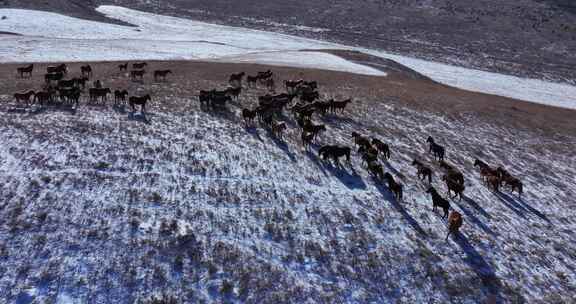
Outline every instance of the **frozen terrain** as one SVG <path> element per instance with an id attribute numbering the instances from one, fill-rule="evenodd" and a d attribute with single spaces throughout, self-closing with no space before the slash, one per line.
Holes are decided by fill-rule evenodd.
<path id="1" fill-rule="evenodd" d="M 125 87 L 133 94 L 153 93 L 154 98 L 145 117 L 121 107 L 87 105 L 85 99 L 76 111 L 50 107 L 17 108 L 9 95 L 0 95 L 0 218 L 0 300 L 9 303 L 137 303 L 154 295 L 190 303 L 475 303 L 569 303 L 576 291 L 576 211 L 573 200 L 576 195 L 576 136 L 561 134 L 550 135 L 539 129 L 516 129 L 467 112 L 449 116 L 411 109 L 394 99 L 381 97 L 376 89 L 369 90 L 348 79 L 321 85 L 321 93 L 339 98 L 355 95 L 355 100 L 343 114 L 313 118 L 328 127 L 309 153 L 302 148 L 294 121 L 289 113 L 283 118 L 290 127 L 285 141 L 275 139 L 263 128 L 245 128 L 239 115 L 240 107 L 252 107 L 263 90 L 248 90 L 224 112 L 205 112 L 194 96 L 199 89 L 226 86 L 225 82 L 196 78 L 199 68 L 188 74 L 177 70 L 167 83 L 133 83 L 117 72 L 115 64 L 97 64 L 96 76 L 112 87 Z M 446 222 L 432 208 L 426 183 L 418 181 L 411 160 L 418 157 L 435 170 L 433 185 L 444 194 L 440 170 L 428 152 L 424 140 L 431 135 L 448 148 L 447 159 L 466 175 L 466 198 L 451 205 L 466 217 L 461 235 L 444 242 Z M 405 202 L 396 202 L 382 183 L 369 177 L 356 152 L 352 153 L 352 165 L 339 169 L 316 158 L 318 145 L 339 143 L 350 146 L 352 130 L 383 139 L 392 145 L 392 158 L 384 168 L 405 185 Z M 478 156 L 493 165 L 503 165 L 525 182 L 525 192 L 521 200 L 508 192 L 494 194 L 483 185 L 472 161 Z M 42 83 L 40 74 L 32 80 L 35 87 Z M 4 85 L 11 75 L 0 75 Z M 156 69 L 170 63 L 152 63 Z M 292 77 L 279 72 L 279 80 Z M 26 79 L 16 84 L 30 86 Z"/>
<path id="2" fill-rule="evenodd" d="M 394 60 L 441 83 L 464 89 L 498 95 L 565 108 L 576 108 L 576 87 L 533 79 L 528 79 L 463 68 L 390 54 L 375 50 L 362 49 L 331 43 L 279 34 L 228 26 L 216 25 L 184 19 L 157 15 L 115 6 L 100 6 L 97 10 L 107 16 L 138 26 L 131 27 L 101 23 L 73 18 L 57 14 L 30 10 L 1 9 L 0 14 L 8 18 L 0 21 L 0 31 L 18 33 L 25 36 L 1 36 L 0 62 L 16 62 L 150 59 L 183 59 L 224 60 L 228 57 L 231 62 L 259 62 L 275 65 L 287 65 L 344 71 L 363 74 L 384 76 L 384 72 L 318 52 L 307 52 L 300 57 L 294 55 L 294 51 L 305 49 L 351 49 Z"/>

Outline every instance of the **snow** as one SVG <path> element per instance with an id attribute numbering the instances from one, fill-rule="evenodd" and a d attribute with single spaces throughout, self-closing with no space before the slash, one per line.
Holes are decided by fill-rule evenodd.
<path id="1" fill-rule="evenodd" d="M 310 303 L 476 303 L 493 296 L 505 302 L 569 302 L 575 282 L 575 197 L 576 155 L 572 153 L 576 137 L 550 136 L 537 130 L 513 130 L 468 114 L 457 118 L 405 109 L 388 100 L 368 99 L 369 95 L 354 87 L 329 92 L 340 95 L 363 94 L 341 115 L 314 118 L 316 123 L 326 123 L 327 130 L 309 152 L 304 151 L 290 114 L 285 119 L 290 128 L 285 141 L 276 140 L 263 128 L 245 129 L 239 116 L 240 107 L 251 107 L 263 90 L 249 90 L 224 113 L 203 112 L 193 96 L 201 86 L 177 74 L 171 82 L 146 85 L 156 92 L 145 121 L 122 110 L 83 104 L 73 115 L 61 109 L 34 108 L 23 114 L 9 112 L 12 102 L 9 96 L 0 96 L 0 194 L 4 198 L 0 210 L 0 301 L 75 303 L 133 303 L 154 294 L 172 295 L 185 303 L 282 303 L 287 302 Z M 465 174 L 467 198 L 450 204 L 466 217 L 461 236 L 444 242 L 446 223 L 432 209 L 426 183 L 419 181 L 410 161 L 417 157 L 435 170 L 433 185 L 444 195 L 441 171 L 428 152 L 424 141 L 430 131 L 448 150 L 447 159 Z M 317 147 L 324 144 L 352 145 L 350 135 L 353 130 L 391 143 L 393 157 L 384 167 L 405 185 L 405 202 L 395 202 L 384 185 L 370 177 L 354 150 L 351 167 L 338 168 L 317 158 Z M 504 165 L 527 185 L 522 200 L 507 192 L 497 195 L 485 188 L 472 161 L 477 156 L 495 166 Z M 219 292 L 226 280 L 235 286 L 229 297 Z M 226 82 L 217 83 L 201 82 L 204 87 L 215 87 Z M 176 230 L 161 231 L 175 221 Z"/>
<path id="2" fill-rule="evenodd" d="M 299 56 L 293 51 L 303 50 L 336 49 L 357 50 L 377 56 L 394 60 L 438 82 L 463 89 L 497 95 L 564 108 L 576 109 L 576 86 L 533 79 L 528 79 L 453 66 L 396 55 L 380 51 L 353 47 L 281 34 L 213 24 L 143 12 L 116 6 L 101 6 L 96 9 L 109 17 L 137 25 L 133 27 L 99 23 L 46 12 L 14 9 L 0 9 L 0 13 L 8 17 L 0 22 L 0 31 L 19 33 L 24 37 L 0 36 L 0 62 L 27 62 L 152 59 L 191 59 L 224 61 L 226 57 L 232 62 L 248 62 L 342 71 L 368 75 L 385 76 L 385 72 L 317 52 L 307 52 Z"/>

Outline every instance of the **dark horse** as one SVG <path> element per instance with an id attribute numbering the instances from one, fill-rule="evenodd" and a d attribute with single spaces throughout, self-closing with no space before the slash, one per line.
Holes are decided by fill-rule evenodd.
<path id="1" fill-rule="evenodd" d="M 403 185 L 395 181 L 393 177 L 390 173 L 385 173 L 383 178 L 387 181 L 389 190 L 393 193 L 397 201 L 402 201 L 403 199 Z"/>
<path id="2" fill-rule="evenodd" d="M 92 69 L 90 65 L 84 65 L 86 66 L 81 66 L 81 72 L 82 76 L 85 76 L 89 78 L 92 76 Z"/>
<path id="3" fill-rule="evenodd" d="M 444 161 L 445 152 L 445 148 L 435 143 L 434 139 L 430 136 L 429 136 L 427 140 L 427 141 L 429 144 L 429 152 L 433 152 L 435 158 L 438 158 L 439 161 Z"/>
<path id="4" fill-rule="evenodd" d="M 158 70 L 154 71 L 154 78 L 155 82 L 156 80 L 157 82 L 160 77 L 164 82 L 166 80 L 166 76 L 169 74 L 172 74 L 172 71 L 170 70 Z"/>
<path id="5" fill-rule="evenodd" d="M 27 105 L 30 101 L 31 96 L 35 95 L 35 92 L 31 90 L 30 91 L 23 93 L 15 93 L 14 95 L 15 101 L 19 103 L 21 102 L 25 102 Z"/>
<path id="6" fill-rule="evenodd" d="M 321 147 L 318 152 L 319 158 L 320 156 L 323 161 L 327 158 L 332 158 L 334 162 L 338 165 L 340 165 L 339 158 L 346 155 L 346 159 L 349 164 L 350 160 L 351 149 L 350 147 L 334 145 L 327 145 L 322 147 Z"/>
<path id="7" fill-rule="evenodd" d="M 129 104 L 133 110 L 134 113 L 136 110 L 135 105 L 141 105 L 141 112 L 144 113 L 145 113 L 145 107 L 147 102 L 152 100 L 149 94 L 148 94 L 140 97 L 135 96 L 129 97 Z"/>
<path id="8" fill-rule="evenodd" d="M 20 78 L 24 78 L 25 73 L 26 74 L 30 77 L 32 77 L 33 68 L 34 68 L 33 64 L 31 64 L 25 67 L 21 67 L 17 68 L 17 73 L 18 73 Z"/>
<path id="9" fill-rule="evenodd" d="M 428 193 L 432 196 L 433 206 L 433 212 L 434 210 L 435 212 L 437 207 L 441 207 L 443 210 L 444 214 L 442 218 L 443 219 L 447 217 L 449 212 L 450 206 L 450 205 L 449 201 L 443 198 L 437 191 L 434 187 L 430 186 L 430 188 L 425 192 Z"/>
<path id="10" fill-rule="evenodd" d="M 427 177 L 428 179 L 428 183 L 431 183 L 432 181 L 432 177 L 433 173 L 431 169 L 419 161 L 417 160 L 413 160 L 412 165 L 416 167 L 417 169 L 417 174 L 420 179 L 423 180 Z"/>
<path id="11" fill-rule="evenodd" d="M 146 72 L 145 70 L 132 70 L 130 73 L 132 80 L 136 80 L 136 78 L 140 78 L 138 79 L 143 80 L 143 77 Z"/>
<path id="12" fill-rule="evenodd" d="M 128 91 L 126 90 L 115 90 L 114 93 L 114 103 L 117 104 L 120 102 L 124 103 L 126 100 L 126 96 L 128 95 Z"/>
<path id="13" fill-rule="evenodd" d="M 147 63 L 145 62 L 141 62 L 139 63 L 133 63 L 132 67 L 134 68 L 132 69 L 141 69 L 145 67 L 146 65 L 147 67 Z"/>
<path id="14" fill-rule="evenodd" d="M 240 72 L 242 73 L 232 74 L 230 75 L 229 79 L 229 83 L 232 84 L 236 85 L 241 86 L 243 77 L 245 76 L 245 74 L 244 72 Z"/>
<path id="15" fill-rule="evenodd" d="M 48 66 L 47 69 L 47 73 L 59 73 L 66 74 L 67 72 L 67 68 L 66 64 L 61 64 L 57 66 Z"/>
<path id="16" fill-rule="evenodd" d="M 123 63 L 125 64 L 119 64 L 118 67 L 120 72 L 125 71 L 127 71 L 128 67 L 128 63 Z"/>
<path id="17" fill-rule="evenodd" d="M 447 192 L 450 197 L 451 191 L 452 191 L 456 194 L 451 198 L 455 198 L 458 196 L 460 201 L 462 199 L 463 193 L 465 189 L 465 186 L 458 181 L 454 179 L 447 175 L 444 175 L 442 179 L 445 181 L 448 190 Z"/>

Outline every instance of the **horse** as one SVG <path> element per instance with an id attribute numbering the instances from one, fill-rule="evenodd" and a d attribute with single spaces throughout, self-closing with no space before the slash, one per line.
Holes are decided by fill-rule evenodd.
<path id="1" fill-rule="evenodd" d="M 242 87 L 240 85 L 239 87 L 231 88 L 227 88 L 226 90 L 226 94 L 230 96 L 235 100 L 238 100 L 239 96 L 240 95 L 242 91 Z"/>
<path id="2" fill-rule="evenodd" d="M 362 165 L 368 165 L 373 162 L 376 162 L 378 158 L 377 154 L 372 153 L 368 152 L 366 152 L 361 155 L 362 159 Z"/>
<path id="3" fill-rule="evenodd" d="M 168 74 L 172 74 L 172 71 L 170 70 L 158 70 L 154 71 L 154 80 L 157 81 L 158 81 L 159 78 L 162 78 L 163 81 L 166 81 L 166 77 Z"/>
<path id="4" fill-rule="evenodd" d="M 263 82 L 264 85 L 269 91 L 274 92 L 275 90 L 275 83 L 274 79 L 270 77 L 271 78 L 264 79 Z"/>
<path id="5" fill-rule="evenodd" d="M 403 199 L 403 185 L 395 181 L 393 177 L 390 173 L 385 173 L 383 178 L 387 181 L 389 190 L 393 193 L 397 201 L 402 201 Z"/>
<path id="6" fill-rule="evenodd" d="M 284 138 L 283 137 L 283 133 L 287 128 L 286 124 L 283 122 L 278 123 L 274 122 L 273 122 L 271 130 L 274 135 L 275 136 L 280 139 Z"/>
<path id="7" fill-rule="evenodd" d="M 84 65 L 86 66 L 81 66 L 81 72 L 82 76 L 85 76 L 89 78 L 92 76 L 92 69 L 90 65 Z"/>
<path id="8" fill-rule="evenodd" d="M 85 89 L 86 83 L 88 80 L 88 78 L 86 77 L 82 77 L 78 78 L 75 78 L 71 79 L 75 82 L 74 85 L 74 86 L 78 87 L 82 87 L 82 89 Z"/>
<path id="9" fill-rule="evenodd" d="M 435 212 L 437 208 L 438 207 L 442 208 L 444 213 L 442 217 L 442 219 L 446 218 L 448 215 L 450 207 L 450 205 L 449 201 L 443 198 L 437 191 L 434 187 L 430 186 L 426 193 L 428 193 L 431 195 L 433 203 L 433 212 Z"/>
<path id="10" fill-rule="evenodd" d="M 132 70 L 130 73 L 132 80 L 135 81 L 138 76 L 141 79 L 139 80 L 143 80 L 143 76 L 147 73 L 146 72 L 145 70 Z"/>
<path id="11" fill-rule="evenodd" d="M 285 87 L 287 92 L 294 92 L 294 91 L 297 87 L 303 83 L 303 80 L 294 81 L 292 80 L 285 80 L 284 83 Z"/>
<path id="12" fill-rule="evenodd" d="M 446 237 L 446 241 L 447 241 L 450 234 L 454 233 L 458 233 L 459 230 L 463 223 L 462 215 L 458 212 L 454 210 L 450 214 L 448 218 L 448 232 Z"/>
<path id="13" fill-rule="evenodd" d="M 319 157 L 323 160 L 326 160 L 326 158 L 332 158 L 335 163 L 339 166 L 340 166 L 339 158 L 346 155 L 346 159 L 349 164 L 350 162 L 350 158 L 351 150 L 350 148 L 345 146 L 331 145 L 327 145 L 322 147 L 321 147 L 318 152 Z"/>
<path id="14" fill-rule="evenodd" d="M 370 145 L 370 140 L 366 137 L 363 136 L 356 132 L 352 132 L 352 136 L 354 140 L 355 145 L 359 146 Z"/>
<path id="15" fill-rule="evenodd" d="M 255 87 L 259 79 L 258 76 L 247 76 L 246 80 L 247 82 L 248 87 Z"/>
<path id="16" fill-rule="evenodd" d="M 133 111 L 134 113 L 136 110 L 135 105 L 140 105 L 141 107 L 141 113 L 145 113 L 146 109 L 145 111 L 146 103 L 149 101 L 151 101 L 151 98 L 149 94 L 142 96 L 133 96 L 129 97 L 129 104 Z"/>
<path id="17" fill-rule="evenodd" d="M 119 103 L 120 102 L 125 103 L 128 92 L 127 90 L 115 90 L 114 93 L 114 101 L 115 105 Z"/>
<path id="18" fill-rule="evenodd" d="M 427 176 L 428 178 L 428 183 L 432 183 L 432 177 L 433 173 L 431 169 L 423 164 L 419 161 L 415 159 L 412 163 L 412 166 L 415 166 L 417 169 L 417 174 L 419 179 L 424 180 Z"/>
<path id="19" fill-rule="evenodd" d="M 245 75 L 245 72 L 241 72 L 236 74 L 231 74 L 229 78 L 229 84 L 233 85 L 237 85 L 241 87 L 242 83 L 242 80 Z"/>
<path id="20" fill-rule="evenodd" d="M 480 169 L 480 174 L 485 184 L 488 184 L 488 180 L 490 176 L 494 176 L 498 177 L 499 173 L 498 175 L 498 171 L 492 168 L 486 163 L 478 159 L 475 159 L 474 166 L 475 167 L 479 167 Z"/>
<path id="21" fill-rule="evenodd" d="M 464 177 L 462 173 L 451 165 L 444 161 L 440 161 L 440 167 L 445 170 L 445 174 L 451 179 L 463 185 L 464 183 Z"/>
<path id="22" fill-rule="evenodd" d="M 42 92 L 37 92 L 34 97 L 34 102 L 38 101 L 41 105 L 43 105 L 45 101 L 47 103 L 51 101 L 52 101 L 53 95 L 54 94 L 50 91 L 40 91 Z"/>
<path id="23" fill-rule="evenodd" d="M 111 94 L 111 92 L 110 88 L 90 88 L 89 91 L 89 97 L 91 102 L 95 102 L 99 99 L 97 98 L 101 98 L 102 102 L 106 102 L 108 94 Z"/>
<path id="24" fill-rule="evenodd" d="M 30 98 L 36 94 L 33 90 L 28 91 L 23 93 L 15 93 L 13 96 L 17 103 L 24 102 L 27 104 L 30 102 Z"/>
<path id="25" fill-rule="evenodd" d="M 70 104 L 74 103 L 77 107 L 78 106 L 81 93 L 80 89 L 76 87 L 67 88 L 63 88 L 59 89 L 59 93 L 61 101 L 66 102 Z"/>
<path id="26" fill-rule="evenodd" d="M 48 66 L 47 68 L 47 72 L 48 74 L 53 73 L 58 73 L 67 74 L 67 68 L 66 64 L 61 64 L 57 66 Z"/>
<path id="27" fill-rule="evenodd" d="M 382 165 L 375 161 L 371 161 L 373 162 L 368 163 L 368 172 L 374 177 L 380 180 L 384 179 L 384 171 Z"/>
<path id="28" fill-rule="evenodd" d="M 313 102 L 316 100 L 320 98 L 319 92 L 315 91 L 311 92 L 305 92 L 300 95 L 300 100 L 309 103 Z"/>
<path id="29" fill-rule="evenodd" d="M 352 100 L 350 99 L 345 99 L 347 100 L 339 101 L 333 101 L 330 108 L 331 112 L 336 113 L 337 111 L 343 112 L 348 104 L 352 102 Z"/>
<path id="30" fill-rule="evenodd" d="M 503 168 L 499 166 L 496 170 L 498 174 L 500 181 L 500 185 L 503 186 L 508 186 L 512 192 L 516 191 L 518 192 L 518 196 L 521 197 L 523 190 L 523 183 L 517 178 L 513 176 L 507 171 Z"/>
<path id="31" fill-rule="evenodd" d="M 147 67 L 147 63 L 145 62 L 140 62 L 138 63 L 133 63 L 132 65 L 133 69 L 143 69 L 146 65 Z"/>
<path id="32" fill-rule="evenodd" d="M 119 64 L 118 67 L 120 72 L 125 71 L 127 71 L 128 67 L 128 63 L 123 63 L 125 64 Z"/>
<path id="33" fill-rule="evenodd" d="M 459 200 L 461 200 L 465 189 L 465 186 L 459 182 L 452 179 L 447 175 L 444 175 L 442 179 L 446 184 L 448 190 L 447 193 L 450 197 L 452 190 L 455 194 L 451 197 L 454 198 L 459 197 Z"/>
<path id="34" fill-rule="evenodd" d="M 211 101 L 212 108 L 223 108 L 225 107 L 227 102 L 231 102 L 232 100 L 232 98 L 230 96 L 226 95 L 221 95 L 213 94 Z"/>
<path id="35" fill-rule="evenodd" d="M 102 87 L 102 82 L 99 80 L 97 80 L 93 82 L 93 87 L 99 89 L 103 88 Z"/>
<path id="36" fill-rule="evenodd" d="M 76 85 L 76 80 L 74 79 L 70 79 L 72 80 L 59 80 L 57 86 L 59 88 L 66 88 L 75 87 Z"/>
<path id="37" fill-rule="evenodd" d="M 257 72 L 257 76 L 256 77 L 261 81 L 268 79 L 273 77 L 273 74 L 271 70 L 267 70 L 266 72 Z"/>
<path id="38" fill-rule="evenodd" d="M 310 124 L 306 124 L 303 129 L 304 132 L 307 132 L 312 134 L 313 138 L 313 140 L 316 140 L 317 137 L 320 132 L 325 131 L 326 131 L 326 129 L 325 125 L 315 125 L 311 123 Z"/>
<path id="39" fill-rule="evenodd" d="M 389 160 L 390 158 L 390 148 L 388 144 L 384 143 L 378 139 L 376 138 L 372 138 L 372 142 L 371 140 L 372 145 L 376 147 L 381 154 L 383 155 L 386 160 Z"/>
<path id="40" fill-rule="evenodd" d="M 17 68 L 17 72 L 20 78 L 24 78 L 24 75 L 27 74 L 30 78 L 32 77 L 32 73 L 34 68 L 34 65 L 32 64 L 29 65 L 24 67 L 21 67 Z"/>
<path id="41" fill-rule="evenodd" d="M 327 114 L 328 110 L 329 110 L 331 105 L 331 101 L 326 102 L 318 101 L 311 104 L 311 106 L 315 108 L 319 113 L 323 115 Z"/>
<path id="42" fill-rule="evenodd" d="M 313 140 L 315 134 L 302 131 L 301 136 L 302 143 L 305 149 L 308 149 Z"/>
<path id="43" fill-rule="evenodd" d="M 435 143 L 434 139 L 430 136 L 429 136 L 427 140 L 427 141 L 429 144 L 429 152 L 433 152 L 435 160 L 437 157 L 439 161 L 443 161 L 444 160 L 445 152 L 445 148 Z"/>
<path id="44" fill-rule="evenodd" d="M 254 120 L 256 116 L 256 111 L 247 109 L 243 109 L 242 112 L 242 116 L 244 120 L 246 125 L 253 124 Z"/>
<path id="45" fill-rule="evenodd" d="M 62 72 L 52 72 L 54 73 L 49 73 L 45 74 L 44 79 L 47 84 L 53 81 L 59 81 L 63 79 L 64 77 L 64 73 Z"/>

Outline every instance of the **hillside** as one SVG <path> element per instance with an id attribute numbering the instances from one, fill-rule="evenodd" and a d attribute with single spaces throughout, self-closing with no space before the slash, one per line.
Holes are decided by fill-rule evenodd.
<path id="1" fill-rule="evenodd" d="M 93 62 L 94 77 L 113 89 L 127 88 L 131 95 L 152 94 L 152 101 L 145 117 L 122 106 L 88 104 L 84 96 L 78 109 L 36 105 L 26 108 L 14 104 L 12 93 L 40 87 L 44 80 L 39 72 L 31 80 L 14 79 L 15 64 L 0 64 L 0 196 L 0 261 L 0 298 L 9 303 L 55 302 L 60 303 L 130 303 L 150 299 L 153 295 L 186 303 L 367 303 L 478 303 L 569 303 L 576 290 L 575 222 L 576 124 L 573 111 L 455 89 L 398 70 L 381 77 L 315 70 L 238 64 L 180 61 L 150 62 L 149 70 L 170 69 L 175 73 L 165 82 L 153 82 L 149 74 L 142 83 L 130 81 L 126 74 L 117 72 L 117 62 Z M 242 107 L 253 107 L 264 89 L 249 89 L 222 111 L 202 110 L 196 96 L 199 89 L 225 88 L 227 76 L 241 70 L 251 74 L 271 68 L 278 81 L 302 78 L 318 81 L 323 98 L 354 98 L 343 114 L 314 115 L 314 122 L 328 127 L 308 153 L 300 144 L 300 134 L 289 110 L 282 119 L 289 126 L 285 140 L 277 139 L 260 126 L 246 128 L 239 113 Z M 411 160 L 418 158 L 435 170 L 433 185 L 444 195 L 441 170 L 428 152 L 425 139 L 430 135 L 447 148 L 447 160 L 464 173 L 466 189 L 463 201 L 450 201 L 453 208 L 465 216 L 461 233 L 445 241 L 446 222 L 433 212 L 427 184 L 418 180 Z M 353 146 L 351 131 L 380 138 L 391 145 L 393 155 L 384 168 L 405 186 L 404 201 L 396 201 L 382 182 L 371 178 L 354 150 L 351 164 L 340 169 L 318 158 L 317 149 L 326 143 Z M 503 165 L 526 184 L 522 198 L 508 192 L 493 193 L 483 185 L 473 159 L 480 158 L 494 166 Z M 78 75 L 80 63 L 70 63 L 71 76 Z M 47 64 L 38 64 L 35 69 L 44 70 Z"/>
<path id="2" fill-rule="evenodd" d="M 190 18 L 224 24 L 286 33 L 379 50 L 471 68 L 526 77 L 573 83 L 576 58 L 573 51 L 576 47 L 576 6 L 572 0 L 522 0 L 518 1 L 476 0 L 403 0 L 360 1 L 340 0 L 270 0 L 265 2 L 252 0 L 235 1 L 221 0 L 164 0 L 160 1 L 138 0 L 63 0 L 47 1 L 1 0 L 0 7 L 9 7 L 47 10 L 99 21 L 107 20 L 92 10 L 100 5 L 117 5 L 157 13 Z M 119 23 L 116 19 L 108 22 Z"/>

